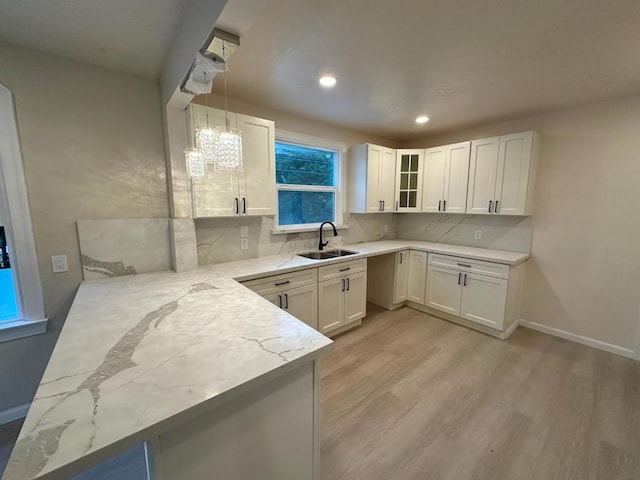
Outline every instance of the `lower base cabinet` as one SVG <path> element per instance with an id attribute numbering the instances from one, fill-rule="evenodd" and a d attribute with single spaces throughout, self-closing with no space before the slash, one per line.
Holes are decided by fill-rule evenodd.
<path id="1" fill-rule="evenodd" d="M 324 281 L 318 283 L 318 302 L 319 332 L 324 333 L 329 333 L 363 318 L 366 314 L 366 271 Z"/>
<path id="2" fill-rule="evenodd" d="M 485 274 L 474 273 L 474 270 L 481 270 L 486 264 L 478 262 L 470 262 L 464 259 L 445 260 L 453 264 L 449 266 L 443 266 L 437 261 L 446 257 L 440 256 L 434 256 L 434 261 L 430 256 L 430 263 L 427 270 L 427 283 L 425 299 L 426 306 L 483 325 L 499 330 L 503 329 L 507 302 L 508 282 L 508 274 L 508 268 L 494 271 L 486 271 Z"/>
<path id="3" fill-rule="evenodd" d="M 407 287 L 407 300 L 416 303 L 423 305 L 425 301 L 425 290 L 427 271 L 427 252 L 411 250 L 409 256 L 408 280 Z"/>
<path id="4" fill-rule="evenodd" d="M 276 293 L 268 294 L 263 297 L 313 328 L 318 329 L 317 312 L 318 299 L 317 298 L 317 285 L 310 285 L 286 290 Z"/>

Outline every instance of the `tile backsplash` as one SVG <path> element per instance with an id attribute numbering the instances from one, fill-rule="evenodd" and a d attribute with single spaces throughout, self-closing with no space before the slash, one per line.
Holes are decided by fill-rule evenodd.
<path id="1" fill-rule="evenodd" d="M 274 217 L 236 217 L 216 219 L 196 219 L 196 231 L 198 259 L 200 265 L 239 260 L 261 256 L 318 249 L 318 231 L 283 234 L 272 234 L 274 223 Z M 329 226 L 325 227 L 325 239 L 330 241 L 330 247 L 378 240 L 395 238 L 394 214 L 345 214 L 344 223 L 350 228 L 338 230 L 338 236 L 334 237 Z M 249 244 L 247 250 L 240 250 L 240 226 L 248 226 Z M 389 232 L 385 233 L 385 226 L 388 226 Z"/>
<path id="2" fill-rule="evenodd" d="M 533 217 L 480 215 L 426 214 L 395 214 L 395 224 L 396 238 L 427 241 L 501 250 L 513 251 L 526 253 L 530 252 L 533 227 Z M 474 235 L 477 230 L 481 230 L 481 239 L 476 239 Z"/>

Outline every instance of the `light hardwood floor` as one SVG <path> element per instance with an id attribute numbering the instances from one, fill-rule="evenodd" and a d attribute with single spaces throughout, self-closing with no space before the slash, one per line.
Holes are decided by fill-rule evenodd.
<path id="1" fill-rule="evenodd" d="M 505 342 L 407 308 L 389 312 L 368 303 L 368 315 L 362 327 L 336 338 L 334 351 L 322 362 L 322 480 L 464 480 L 471 479 L 502 480 L 597 480 L 640 479 L 640 363 L 522 328 L 518 330 Z M 73 480 L 145 480 L 143 451 L 138 447 Z M 16 435 L 19 423 L 0 428 L 0 474 Z"/>
<path id="2" fill-rule="evenodd" d="M 505 342 L 406 308 L 391 313 L 368 304 L 368 319 L 364 327 L 336 339 L 334 352 L 324 361 L 322 391 L 322 480 L 377 479 L 417 479 L 452 480 L 475 479 L 543 480 L 570 479 L 640 479 L 640 363 L 526 329 L 520 328 Z"/>

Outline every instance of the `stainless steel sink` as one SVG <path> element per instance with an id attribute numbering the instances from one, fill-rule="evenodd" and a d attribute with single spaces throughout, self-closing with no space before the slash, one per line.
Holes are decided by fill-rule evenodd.
<path id="1" fill-rule="evenodd" d="M 347 256 L 356 254 L 357 252 L 350 251 L 348 250 L 336 249 L 334 250 L 329 250 L 325 253 L 328 253 L 336 256 L 339 257 Z"/>
<path id="2" fill-rule="evenodd" d="M 339 249 L 332 249 L 334 250 L 320 251 L 300 253 L 296 255 L 311 259 L 318 260 L 323 260 L 341 257 L 356 254 L 357 252 Z"/>
<path id="3" fill-rule="evenodd" d="M 300 253 L 296 255 L 315 260 L 319 260 L 335 258 L 338 256 L 328 253 L 330 252 L 307 252 L 303 253 Z"/>

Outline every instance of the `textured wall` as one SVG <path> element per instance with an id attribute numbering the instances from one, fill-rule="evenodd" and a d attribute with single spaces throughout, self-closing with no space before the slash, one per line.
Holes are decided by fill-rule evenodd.
<path id="1" fill-rule="evenodd" d="M 529 253 L 531 246 L 531 240 L 533 225 L 533 217 L 474 215 L 456 215 L 426 213 L 422 214 L 396 214 L 396 226 L 397 238 L 419 240 L 494 249 Z M 481 230 L 481 239 L 474 239 L 475 230 Z"/>
<path id="2" fill-rule="evenodd" d="M 28 402 L 33 395 L 82 276 L 77 233 L 75 222 L 80 219 L 143 218 L 168 217 L 168 206 L 160 102 L 157 82 L 6 44 L 0 43 L 0 81 L 14 93 L 38 256 L 47 314 L 51 320 L 47 334 L 0 343 L 0 410 Z M 70 272 L 54 275 L 51 271 L 50 255 L 67 254 Z"/>
<path id="3" fill-rule="evenodd" d="M 416 140 L 409 145 L 435 146 L 475 138 L 479 138 L 534 129 L 541 133 L 541 149 L 534 207 L 535 227 L 533 231 L 532 250 L 533 258 L 527 262 L 523 306 L 524 319 L 632 350 L 637 346 L 640 329 L 640 311 L 638 297 L 640 290 L 640 223 L 638 219 L 638 181 L 640 174 L 640 96 L 632 96 L 522 119 Z"/>
<path id="4" fill-rule="evenodd" d="M 274 226 L 274 217 L 246 217 L 242 218 L 214 219 L 196 219 L 196 232 L 198 247 L 198 256 L 200 265 L 245 259 L 261 256 L 318 249 L 319 236 L 317 231 L 274 235 L 270 233 Z M 329 226 L 326 226 L 325 239 L 330 241 L 330 246 L 337 246 L 378 240 L 395 238 L 394 214 L 382 214 L 352 215 L 346 214 L 345 223 L 349 225 L 349 229 L 338 230 L 339 235 L 334 237 Z M 240 228 L 243 224 L 249 227 L 249 250 L 240 251 Z M 385 234 L 385 225 L 389 226 L 389 232 Z"/>

